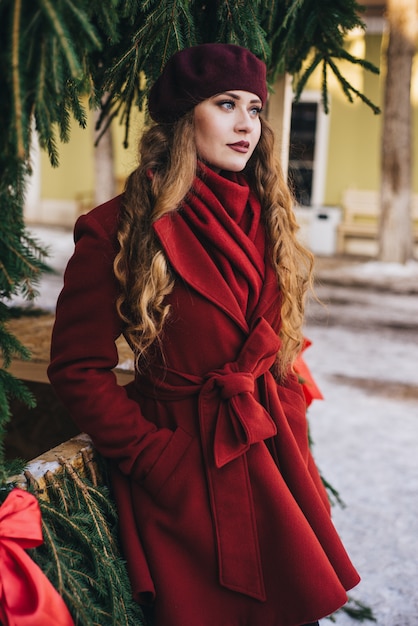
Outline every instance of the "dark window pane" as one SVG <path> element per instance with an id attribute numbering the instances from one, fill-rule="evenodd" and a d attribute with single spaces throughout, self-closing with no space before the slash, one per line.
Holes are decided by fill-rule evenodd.
<path id="1" fill-rule="evenodd" d="M 313 102 L 301 102 L 292 105 L 289 157 L 289 183 L 299 204 L 308 206 L 311 202 L 314 164 L 315 141 L 316 137 L 317 115 L 318 104 Z"/>

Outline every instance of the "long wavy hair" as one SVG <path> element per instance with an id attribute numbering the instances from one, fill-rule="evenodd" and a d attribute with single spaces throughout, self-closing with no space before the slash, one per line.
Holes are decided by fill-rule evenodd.
<path id="1" fill-rule="evenodd" d="M 197 160 L 193 110 L 171 125 L 154 125 L 143 134 L 139 148 L 140 166 L 128 177 L 123 198 L 118 237 L 120 249 L 115 259 L 114 271 L 122 289 L 117 304 L 119 314 L 126 325 L 125 335 L 137 356 L 137 361 L 145 355 L 149 347 L 160 339 L 163 326 L 169 311 L 165 298 L 173 289 L 175 279 L 152 228 L 152 223 L 166 213 L 177 209 L 191 189 L 196 174 Z M 278 358 L 278 372 L 285 377 L 302 347 L 303 341 L 302 328 L 304 317 L 304 304 L 306 292 L 312 281 L 313 257 L 297 239 L 298 226 L 293 211 L 293 197 L 284 179 L 274 146 L 274 133 L 266 120 L 261 118 L 261 138 L 244 171 L 261 204 L 263 220 L 269 240 L 273 265 L 276 270 L 278 284 L 282 295 L 280 336 L 281 346 Z"/>

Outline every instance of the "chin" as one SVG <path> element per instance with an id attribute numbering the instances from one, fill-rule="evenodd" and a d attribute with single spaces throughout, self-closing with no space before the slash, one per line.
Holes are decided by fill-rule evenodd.
<path id="1" fill-rule="evenodd" d="M 245 160 L 245 161 L 225 163 L 222 169 L 228 171 L 237 173 L 243 171 L 245 168 L 249 160 Z"/>

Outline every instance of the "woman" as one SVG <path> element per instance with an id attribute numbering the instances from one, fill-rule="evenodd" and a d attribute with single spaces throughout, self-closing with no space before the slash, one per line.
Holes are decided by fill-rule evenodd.
<path id="1" fill-rule="evenodd" d="M 327 497 L 308 447 L 305 398 L 292 366 L 302 347 L 303 298 L 310 279 L 311 257 L 297 241 L 291 198 L 274 155 L 272 130 L 260 114 L 267 97 L 265 65 L 246 49 L 234 45 L 206 44 L 181 51 L 171 58 L 150 92 L 149 114 L 156 123 L 142 136 L 139 166 L 128 179 L 125 193 L 79 219 L 75 228 L 76 250 L 66 269 L 64 287 L 58 302 L 49 376 L 79 427 L 90 434 L 97 449 L 112 462 L 114 491 L 119 510 L 121 533 L 135 599 L 154 608 L 154 624 L 163 626 L 295 626 L 313 622 L 344 605 L 347 592 L 359 579 L 331 523 Z M 135 381 L 124 388 L 118 386 L 111 370 L 118 362 L 115 340 L 123 332 L 136 356 Z"/>

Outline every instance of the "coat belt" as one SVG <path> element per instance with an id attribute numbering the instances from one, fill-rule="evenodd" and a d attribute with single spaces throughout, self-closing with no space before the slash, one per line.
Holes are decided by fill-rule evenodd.
<path id="1" fill-rule="evenodd" d="M 263 406 L 254 398 L 255 380 L 263 375 L 273 383 L 269 370 L 275 360 L 280 343 L 276 333 L 264 319 L 260 318 L 247 339 L 236 361 L 226 364 L 224 368 L 208 373 L 199 393 L 199 412 L 200 428 L 217 543 L 220 584 L 260 600 L 266 600 L 254 506 L 246 453 L 251 446 L 275 435 L 277 430 L 274 422 Z"/>
<path id="2" fill-rule="evenodd" d="M 173 386 L 164 381 L 152 381 L 153 394 L 162 399 L 198 394 L 199 424 L 217 547 L 220 585 L 263 601 L 266 597 L 264 585 L 255 513 L 248 464 L 247 453 L 251 446 L 276 435 L 277 429 L 272 417 L 256 399 L 254 393 L 257 379 L 263 376 L 268 394 L 276 384 L 269 368 L 274 364 L 280 344 L 277 334 L 264 318 L 259 318 L 251 330 L 236 360 L 202 377 L 175 372 L 193 384 Z M 137 379 L 137 384 L 143 393 L 150 395 L 150 386 Z"/>

